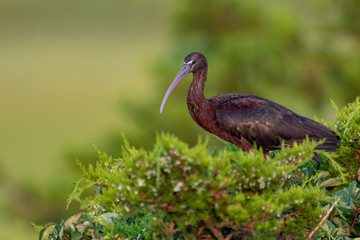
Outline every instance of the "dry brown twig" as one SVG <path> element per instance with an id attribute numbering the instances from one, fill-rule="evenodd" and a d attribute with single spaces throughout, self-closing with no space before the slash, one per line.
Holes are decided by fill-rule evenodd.
<path id="1" fill-rule="evenodd" d="M 321 226 L 325 220 L 329 217 L 330 214 L 333 210 L 335 206 L 340 200 L 342 198 L 338 198 L 330 208 L 325 215 L 321 220 L 317 226 L 315 228 L 308 236 L 306 239 L 306 240 L 310 240 L 311 238 L 315 233 Z"/>

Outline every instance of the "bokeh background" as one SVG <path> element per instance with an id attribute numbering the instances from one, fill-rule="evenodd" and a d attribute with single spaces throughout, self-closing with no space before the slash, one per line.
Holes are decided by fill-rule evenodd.
<path id="1" fill-rule="evenodd" d="M 194 51 L 201 51 L 208 57 L 209 73 L 205 93 L 206 97 L 229 92 L 250 93 L 276 101 L 300 114 L 312 118 L 317 117 L 330 122 L 334 121 L 335 111 L 331 106 L 330 97 L 340 107 L 354 99 L 360 91 L 360 2 L 355 0 L 335 1 L 242 0 L 185 0 L 181 1 L 167 0 L 148 1 L 144 0 L 122 1 L 67 0 L 57 1 L 35 0 L 1 0 L 0 8 L 0 239 L 37 239 L 37 234 L 30 223 L 41 225 L 51 221 L 58 222 L 79 210 L 75 203 L 66 211 L 66 198 L 81 175 L 75 163 L 76 159 L 91 163 L 97 158 L 89 143 L 93 142 L 101 149 L 116 156 L 122 141 L 121 133 L 125 134 L 130 142 L 137 147 L 151 148 L 157 131 L 169 131 L 191 144 L 195 144 L 198 135 L 208 135 L 193 122 L 187 111 L 186 96 L 191 77 L 186 78 L 170 96 L 163 114 L 159 115 L 159 105 L 168 86 L 182 66 L 184 56 Z"/>

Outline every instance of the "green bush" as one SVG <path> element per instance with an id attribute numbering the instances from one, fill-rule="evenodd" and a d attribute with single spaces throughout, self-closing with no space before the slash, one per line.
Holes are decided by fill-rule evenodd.
<path id="1" fill-rule="evenodd" d="M 289 186 L 284 189 L 284 178 L 290 178 L 292 173 L 297 167 L 312 158 L 312 150 L 317 144 L 308 142 L 290 149 L 281 150 L 272 159 L 264 159 L 262 151 L 258 150 L 249 153 L 238 150 L 232 151 L 226 149 L 209 153 L 206 142 L 199 141 L 197 145 L 191 148 L 170 134 L 159 134 L 154 150 L 149 152 L 131 147 L 126 143 L 122 148 L 120 158 L 113 158 L 97 150 L 100 157 L 95 168 L 80 165 L 83 170 L 85 178 L 97 185 L 102 187 L 102 193 L 89 197 L 82 202 L 83 206 L 94 219 L 100 218 L 107 213 L 119 214 L 119 216 L 135 217 L 146 209 L 152 213 L 152 218 L 149 224 L 155 238 L 176 238 L 187 239 L 195 236 L 202 237 L 210 236 L 220 239 L 233 236 L 236 240 L 246 236 L 255 239 L 271 239 L 279 237 L 304 236 L 316 225 L 322 212 L 319 201 L 325 194 L 317 187 L 309 186 L 305 184 Z M 122 228 L 116 227 L 113 223 L 104 232 L 108 236 L 119 236 Z"/>
<path id="2" fill-rule="evenodd" d="M 319 201 L 324 194 L 317 187 L 293 186 L 283 189 L 284 178 L 290 175 L 299 165 L 312 158 L 312 150 L 317 144 L 307 142 L 302 145 L 280 151 L 274 158 L 265 160 L 261 150 L 249 153 L 241 151 L 230 151 L 224 150 L 212 155 L 208 150 L 206 142 L 199 142 L 195 147 L 191 148 L 170 134 L 159 134 L 154 150 L 149 152 L 132 148 L 127 144 L 123 147 L 119 158 L 114 159 L 101 152 L 96 168 L 81 166 L 87 179 L 103 187 L 102 194 L 88 198 L 83 203 L 84 207 L 94 216 L 109 212 L 132 216 L 147 209 L 154 214 L 150 224 L 156 238 L 176 236 L 186 239 L 195 236 L 201 237 L 210 235 L 219 238 L 231 235 L 270 239 L 280 235 L 289 236 L 302 236 L 317 223 L 322 212 Z"/>
<path id="3" fill-rule="evenodd" d="M 338 118 L 335 126 L 342 139 L 339 153 L 325 153 L 321 156 L 324 164 L 319 167 L 312 164 L 313 150 L 318 143 L 305 140 L 302 144 L 272 152 L 269 159 L 264 158 L 261 148 L 246 153 L 229 143 L 221 151 L 208 146 L 208 141 L 199 139 L 195 146 L 190 147 L 172 134 L 158 134 L 155 145 L 151 151 L 133 148 L 125 139 L 118 158 L 114 158 L 96 148 L 98 159 L 96 166 L 85 166 L 78 161 L 85 178 L 79 181 L 69 199 L 79 201 L 84 209 L 84 213 L 72 217 L 60 224 L 48 224 L 44 227 L 40 227 L 40 239 L 206 239 L 304 239 L 317 226 L 336 199 L 340 201 L 315 234 L 318 239 L 353 239 L 360 236 L 359 232 L 358 215 L 360 208 L 360 187 L 356 181 L 346 184 L 352 178 L 353 170 L 359 168 L 355 160 L 359 157 L 359 113 L 360 103 L 358 99 L 338 112 Z M 96 194 L 85 198 L 81 197 L 86 188 L 94 188 Z"/>
<path id="4" fill-rule="evenodd" d="M 347 178 L 349 182 L 358 178 L 358 172 L 360 168 L 360 97 L 357 97 L 354 102 L 350 103 L 346 106 L 340 111 L 337 110 L 337 116 L 336 127 L 339 134 L 342 140 L 341 142 L 341 146 L 338 152 L 337 160 L 347 172 Z"/>

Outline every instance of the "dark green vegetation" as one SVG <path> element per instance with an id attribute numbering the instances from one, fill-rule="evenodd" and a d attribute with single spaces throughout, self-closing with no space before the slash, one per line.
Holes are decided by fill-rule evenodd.
<path id="1" fill-rule="evenodd" d="M 208 141 L 199 139 L 195 147 L 190 147 L 171 134 L 158 134 L 153 150 L 135 149 L 125 139 L 118 158 L 113 158 L 95 147 L 98 157 L 96 165 L 86 166 L 79 162 L 85 178 L 78 182 L 74 191 L 69 197 L 69 201 L 78 200 L 84 210 L 84 214 L 74 216 L 61 224 L 49 224 L 41 229 L 40 239 L 52 238 L 57 239 L 89 239 L 89 236 L 100 239 L 192 239 L 196 238 L 211 239 L 304 239 L 319 223 L 335 200 L 341 198 L 322 226 L 315 234 L 314 239 L 353 239 L 360 236 L 360 225 L 357 220 L 360 209 L 360 185 L 351 177 L 352 169 L 359 169 L 360 139 L 360 102 L 358 97 L 355 102 L 350 104 L 337 113 L 337 123 L 335 129 L 342 138 L 341 147 L 338 153 L 323 153 L 324 164 L 319 167 L 314 165 L 311 161 L 317 143 L 307 141 L 292 148 L 283 149 L 272 153 L 270 159 L 265 159 L 261 149 L 246 153 L 228 143 L 221 151 L 208 146 Z M 82 198 L 83 189 L 92 188 L 96 194 Z M 353 156 L 353 161 L 348 160 Z"/>
<path id="2" fill-rule="evenodd" d="M 338 155 L 337 160 L 341 163 L 343 168 L 348 172 L 347 177 L 346 175 L 347 180 L 357 179 L 360 180 L 359 164 L 360 164 L 360 126 L 360 97 L 357 97 L 354 103 L 350 103 L 341 110 L 342 111 L 337 113 L 338 117 L 337 116 L 336 126 L 339 133 L 341 134 L 342 142 L 340 149 L 338 151 Z"/>

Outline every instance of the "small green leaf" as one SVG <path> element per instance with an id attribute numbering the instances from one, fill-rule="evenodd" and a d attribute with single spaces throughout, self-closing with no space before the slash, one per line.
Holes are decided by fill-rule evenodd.
<path id="1" fill-rule="evenodd" d="M 342 178 L 338 177 L 334 178 L 331 178 L 326 180 L 319 185 L 320 188 L 334 187 L 339 186 L 343 184 L 343 182 Z"/>

